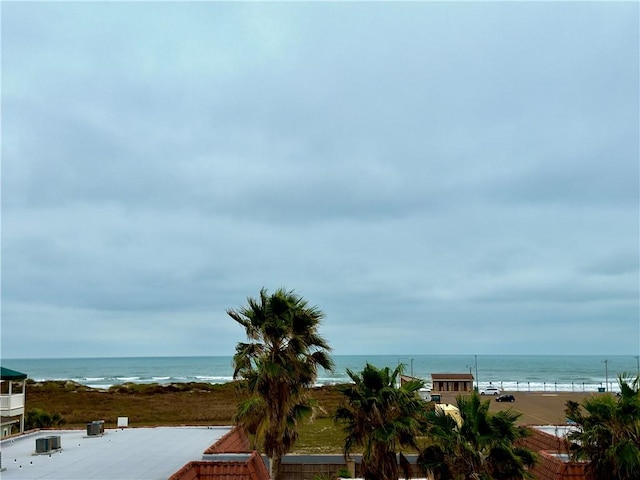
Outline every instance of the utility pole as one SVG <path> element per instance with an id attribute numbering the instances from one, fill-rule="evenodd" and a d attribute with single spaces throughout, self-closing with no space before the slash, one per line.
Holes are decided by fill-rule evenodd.
<path id="1" fill-rule="evenodd" d="M 477 355 L 474 355 L 475 368 L 476 376 L 476 391 L 479 392 L 479 387 L 478 372 Z"/>

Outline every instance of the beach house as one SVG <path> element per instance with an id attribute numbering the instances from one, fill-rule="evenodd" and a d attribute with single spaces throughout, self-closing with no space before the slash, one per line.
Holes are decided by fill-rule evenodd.
<path id="1" fill-rule="evenodd" d="M 0 367 L 0 427 L 1 437 L 5 437 L 11 435 L 16 430 L 20 433 L 24 432 L 26 381 L 27 375 L 4 367 Z"/>
<path id="2" fill-rule="evenodd" d="M 474 376 L 470 373 L 431 373 L 432 385 L 432 391 L 439 392 L 469 392 L 473 391 Z"/>

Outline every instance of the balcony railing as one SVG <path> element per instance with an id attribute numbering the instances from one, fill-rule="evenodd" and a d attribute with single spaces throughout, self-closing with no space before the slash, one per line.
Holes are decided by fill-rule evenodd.
<path id="1" fill-rule="evenodd" d="M 25 396 L 23 392 L 19 394 L 11 394 L 13 395 L 4 394 L 0 395 L 0 409 L 3 414 L 10 415 L 21 413 L 22 412 L 16 412 L 16 410 L 24 409 L 25 403 Z"/>

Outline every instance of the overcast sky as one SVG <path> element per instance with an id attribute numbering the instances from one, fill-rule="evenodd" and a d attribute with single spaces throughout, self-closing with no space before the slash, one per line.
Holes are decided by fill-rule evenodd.
<path id="1" fill-rule="evenodd" d="M 326 313 L 321 330 L 337 354 L 640 354 L 639 257 L 639 8 L 638 2 L 424 3 L 308 3 L 2 2 L 2 358 L 146 355 L 231 355 L 245 333 L 224 311 L 242 306 L 261 289 L 291 288 Z"/>

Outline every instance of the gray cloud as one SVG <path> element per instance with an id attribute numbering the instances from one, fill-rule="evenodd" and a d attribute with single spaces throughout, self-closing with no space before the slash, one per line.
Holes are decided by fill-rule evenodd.
<path id="1" fill-rule="evenodd" d="M 243 335 L 224 314 L 263 288 L 292 287 L 326 312 L 325 332 L 338 353 L 458 352 L 550 353 L 637 352 L 640 344 L 639 307 L 638 27 L 637 4 L 432 4 L 14 3 L 3 6 L 2 242 L 3 356 L 60 355 L 88 355 L 87 342 L 94 342 L 93 354 L 229 354 Z M 615 336 L 604 342 L 601 330 L 604 321 Z M 17 340 L 37 330 L 29 346 Z M 456 337 L 456 352 L 442 338 Z"/>

